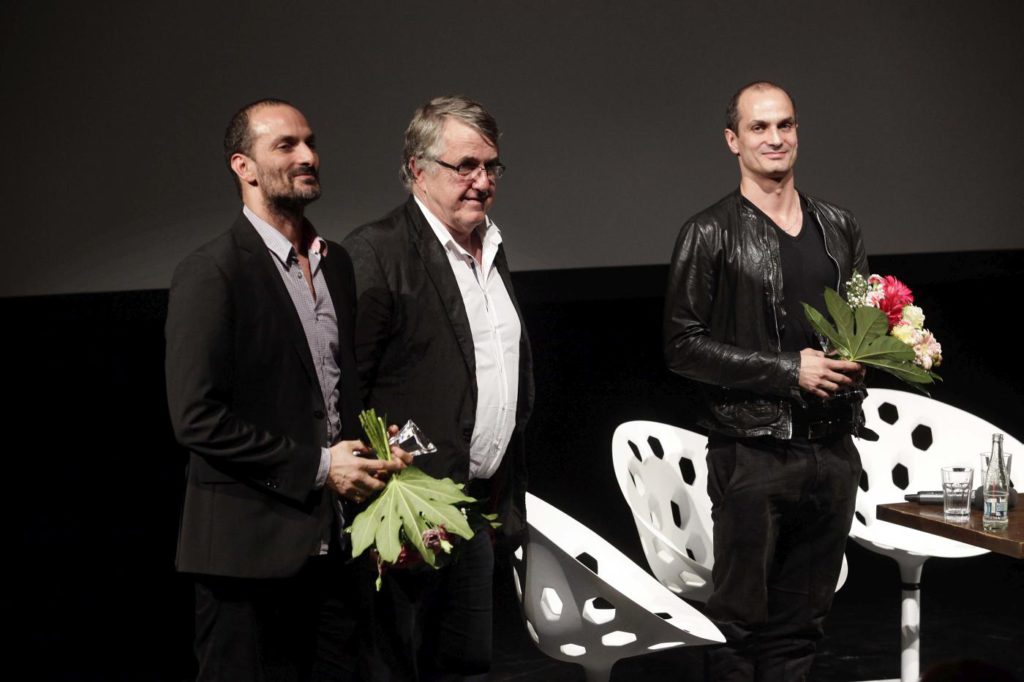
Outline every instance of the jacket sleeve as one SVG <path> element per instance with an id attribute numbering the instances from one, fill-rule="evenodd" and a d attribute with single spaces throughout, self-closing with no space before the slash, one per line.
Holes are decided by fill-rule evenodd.
<path id="1" fill-rule="evenodd" d="M 307 501 L 313 489 L 321 456 L 320 447 L 302 445 L 287 437 L 271 433 L 240 417 L 232 408 L 235 374 L 246 369 L 236 366 L 234 354 L 234 314 L 232 298 L 226 276 L 212 259 L 199 254 L 193 254 L 180 264 L 174 274 L 169 296 L 166 329 L 166 378 L 168 403 L 172 425 L 178 442 L 228 476 L 301 502 Z"/>
<path id="2" fill-rule="evenodd" d="M 689 221 L 681 230 L 675 246 L 671 264 L 664 313 L 664 352 L 666 363 L 671 371 L 684 377 L 716 386 L 784 397 L 799 396 L 799 354 L 742 348 L 711 338 L 712 318 L 717 306 L 733 306 L 735 302 L 716 300 L 723 257 L 718 225 Z M 729 314 L 741 315 L 744 311 L 734 311 Z"/>

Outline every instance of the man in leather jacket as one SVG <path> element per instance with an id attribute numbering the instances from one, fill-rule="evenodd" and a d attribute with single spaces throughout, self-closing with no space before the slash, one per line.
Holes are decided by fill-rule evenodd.
<path id="1" fill-rule="evenodd" d="M 842 291 L 855 270 L 867 274 L 866 254 L 857 225 L 850 212 L 796 192 L 793 170 L 797 154 L 797 118 L 791 97 L 777 85 L 762 81 L 745 86 L 734 96 L 727 111 L 726 143 L 739 162 L 741 181 L 739 189 L 687 221 L 679 234 L 671 265 L 664 320 L 665 357 L 671 371 L 701 383 L 708 408 L 700 423 L 709 429 L 708 463 L 714 525 L 714 591 L 706 610 L 727 637 L 727 645 L 708 651 L 708 675 L 713 680 L 801 680 L 808 674 L 839 574 L 861 471 L 859 457 L 850 437 L 861 422 L 862 366 L 825 356 L 799 305 L 804 301 L 824 312 L 823 293 L 826 286 Z"/>

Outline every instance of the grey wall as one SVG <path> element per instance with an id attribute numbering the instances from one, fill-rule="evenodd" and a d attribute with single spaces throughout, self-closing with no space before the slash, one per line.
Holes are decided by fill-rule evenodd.
<path id="1" fill-rule="evenodd" d="M 513 268 L 521 270 L 665 263 L 681 221 L 736 186 L 737 170 L 721 139 L 723 105 L 736 86 L 755 78 L 777 79 L 796 95 L 801 117 L 798 186 L 856 211 L 872 254 L 1023 248 L 1024 112 L 1024 3 L 866 0 L 823 2 L 497 1 L 462 0 L 286 3 L 269 1 L 80 3 L 8 0 L 0 10 L 3 155 L 1 169 L 0 296 L 167 287 L 175 262 L 226 226 L 239 207 L 219 151 L 223 126 L 240 104 L 269 94 L 292 100 L 308 115 L 320 139 L 324 196 L 310 211 L 321 232 L 336 240 L 404 198 L 397 176 L 402 131 L 413 109 L 434 94 L 463 91 L 485 102 L 504 129 L 502 156 L 509 168 L 493 216 L 503 228 Z"/>

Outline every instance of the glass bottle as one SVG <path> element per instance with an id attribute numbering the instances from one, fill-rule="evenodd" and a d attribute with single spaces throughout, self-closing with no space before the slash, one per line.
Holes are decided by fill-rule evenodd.
<path id="1" fill-rule="evenodd" d="M 988 467 L 985 474 L 983 490 L 984 509 L 983 514 L 983 528 L 987 531 L 997 531 L 1006 529 L 1008 525 L 1008 502 L 1009 480 L 1003 455 L 1003 434 L 999 433 L 993 435 L 992 446 Z"/>

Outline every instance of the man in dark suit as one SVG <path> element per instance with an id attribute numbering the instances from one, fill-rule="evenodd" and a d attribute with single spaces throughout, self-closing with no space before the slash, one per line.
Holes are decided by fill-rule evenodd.
<path id="1" fill-rule="evenodd" d="M 354 262 L 358 292 L 356 354 L 363 400 L 398 424 L 413 418 L 438 447 L 436 453 L 418 457 L 415 464 L 432 475 L 468 483 L 467 490 L 499 515 L 498 546 L 513 549 L 524 530 L 526 476 L 522 435 L 533 401 L 532 364 L 527 337 L 512 285 L 499 230 L 488 215 L 503 168 L 498 158 L 498 129 L 494 118 L 478 103 L 463 97 L 438 97 L 417 111 L 406 133 L 401 177 L 413 195 L 385 218 L 357 229 L 343 242 Z M 386 574 L 375 612 L 379 668 L 374 675 L 383 679 L 420 679 L 443 675 L 468 675 L 488 670 L 491 655 L 493 547 L 491 534 L 481 527 L 472 540 L 462 544 L 452 564 L 437 571 L 393 571 Z"/>
<path id="2" fill-rule="evenodd" d="M 177 440 L 190 451 L 176 568 L 194 575 L 196 596 L 196 648 L 200 680 L 309 679 L 313 665 L 322 601 L 352 580 L 340 557 L 340 498 L 359 502 L 384 486 L 380 479 L 403 466 L 401 458 L 388 463 L 358 456 L 366 448 L 357 438 L 359 401 L 353 345 L 355 291 L 351 261 L 342 247 L 321 240 L 303 214 L 305 205 L 319 197 L 318 160 L 312 129 L 299 111 L 281 100 L 260 100 L 235 114 L 225 136 L 225 156 L 245 206 L 230 229 L 186 258 L 174 273 L 168 307 L 166 367 L 169 410 Z M 332 622 L 332 629 L 349 633 L 355 628 Z"/>

